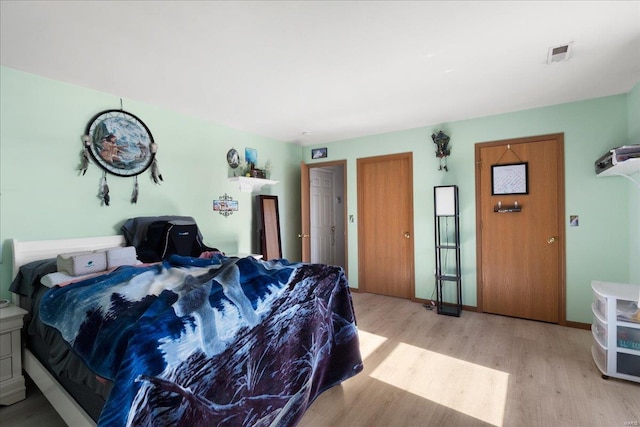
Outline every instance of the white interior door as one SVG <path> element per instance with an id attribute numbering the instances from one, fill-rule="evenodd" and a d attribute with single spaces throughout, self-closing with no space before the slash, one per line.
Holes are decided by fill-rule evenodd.
<path id="1" fill-rule="evenodd" d="M 318 263 L 336 265 L 336 221 L 334 207 L 334 173 L 333 169 L 317 168 L 310 169 L 310 206 L 311 228 L 310 232 L 311 250 L 311 263 Z"/>

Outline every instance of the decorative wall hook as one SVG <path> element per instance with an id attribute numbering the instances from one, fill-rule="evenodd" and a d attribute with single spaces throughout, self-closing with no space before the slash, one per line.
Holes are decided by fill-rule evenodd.
<path id="1" fill-rule="evenodd" d="M 450 155 L 450 150 L 448 146 L 450 139 L 443 131 L 439 131 L 438 134 L 432 134 L 431 136 L 433 141 L 437 147 L 435 154 L 440 160 L 440 165 L 438 170 L 443 170 L 448 171 L 448 168 L 446 164 L 446 157 Z"/>

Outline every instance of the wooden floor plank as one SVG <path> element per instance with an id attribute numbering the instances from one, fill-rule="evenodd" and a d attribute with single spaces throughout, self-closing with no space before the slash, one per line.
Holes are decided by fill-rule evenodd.
<path id="1" fill-rule="evenodd" d="M 438 315 L 411 301 L 369 294 L 354 293 L 353 297 L 361 338 L 361 347 L 370 351 L 372 337 L 384 343 L 364 360 L 365 371 L 319 397 L 300 423 L 301 427 L 350 426 L 517 426 L 625 426 L 640 422 L 640 384 L 613 379 L 603 380 L 591 358 L 592 332 L 539 322 L 465 311 L 460 318 Z"/>

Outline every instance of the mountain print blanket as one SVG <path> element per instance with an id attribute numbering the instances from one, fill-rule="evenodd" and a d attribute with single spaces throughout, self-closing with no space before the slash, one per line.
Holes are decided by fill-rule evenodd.
<path id="1" fill-rule="evenodd" d="M 293 426 L 320 393 L 360 372 L 362 365 L 351 297 L 344 271 L 339 267 L 316 264 L 290 263 L 286 260 L 262 261 L 250 257 L 201 259 L 174 255 L 163 263 L 141 267 L 121 267 L 114 272 L 47 291 L 40 307 L 43 322 L 59 330 L 64 338 L 95 373 L 115 382 L 98 422 L 99 426 Z"/>

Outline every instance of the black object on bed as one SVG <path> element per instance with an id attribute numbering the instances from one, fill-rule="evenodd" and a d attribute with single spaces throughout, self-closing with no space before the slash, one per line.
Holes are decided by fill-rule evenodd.
<path id="1" fill-rule="evenodd" d="M 218 251 L 218 249 L 205 245 L 201 234 L 195 221 L 192 217 L 163 216 L 161 217 L 139 217 L 128 220 L 122 227 L 128 245 L 135 246 L 140 261 L 148 263 L 160 261 L 173 254 L 184 256 L 198 257 L 204 251 Z"/>

